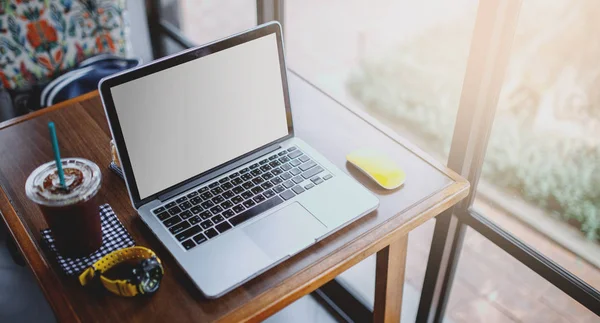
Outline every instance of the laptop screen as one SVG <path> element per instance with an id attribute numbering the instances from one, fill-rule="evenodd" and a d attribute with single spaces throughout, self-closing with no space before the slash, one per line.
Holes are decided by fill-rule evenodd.
<path id="1" fill-rule="evenodd" d="M 243 155 L 289 134 L 276 34 L 273 33 L 116 86 L 110 89 L 141 200 L 147 197 Z"/>

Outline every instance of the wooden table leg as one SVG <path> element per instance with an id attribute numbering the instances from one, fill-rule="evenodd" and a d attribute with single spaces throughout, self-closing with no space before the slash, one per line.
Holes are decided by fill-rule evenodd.
<path id="1" fill-rule="evenodd" d="M 374 313 L 374 322 L 396 323 L 400 321 L 405 270 L 408 241 L 408 234 L 378 252 L 376 258 L 376 275 L 375 290 Z"/>

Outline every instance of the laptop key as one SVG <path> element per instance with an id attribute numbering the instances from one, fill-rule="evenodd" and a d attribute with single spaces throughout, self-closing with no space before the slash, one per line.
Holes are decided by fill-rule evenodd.
<path id="1" fill-rule="evenodd" d="M 269 190 L 266 190 L 262 193 L 265 198 L 269 198 L 275 195 L 275 194 L 272 189 L 267 189 Z"/>
<path id="2" fill-rule="evenodd" d="M 205 200 L 212 198 L 214 196 L 209 192 L 205 192 L 201 194 L 200 197 Z"/>
<path id="3" fill-rule="evenodd" d="M 305 163 L 299 166 L 299 168 L 303 171 L 305 171 L 317 165 L 314 161 L 308 161 L 310 162 L 305 162 Z"/>
<path id="4" fill-rule="evenodd" d="M 182 241 L 182 246 L 187 250 L 189 250 L 195 247 L 196 245 L 196 243 L 191 239 L 190 239 L 183 242 Z"/>
<path id="5" fill-rule="evenodd" d="M 315 168 L 310 169 L 302 174 L 302 177 L 306 179 L 310 178 L 314 176 L 323 171 L 323 168 L 319 166 L 313 167 Z"/>
<path id="6" fill-rule="evenodd" d="M 284 187 L 286 188 L 290 188 L 295 185 L 294 184 L 293 182 L 288 180 L 289 181 L 285 181 L 283 184 Z"/>
<path id="7" fill-rule="evenodd" d="M 259 167 L 259 163 L 256 163 L 254 164 L 249 167 L 251 171 L 252 170 L 255 169 Z"/>
<path id="8" fill-rule="evenodd" d="M 230 219 L 229 218 L 229 222 L 235 226 L 236 226 L 256 216 L 273 207 L 282 203 L 284 201 L 278 196 L 274 196 L 276 197 L 271 198 L 260 204 L 245 211 Z"/>
<path id="9" fill-rule="evenodd" d="M 285 200 L 287 200 L 292 198 L 296 195 L 290 190 L 285 190 L 287 191 L 282 192 L 279 196 Z"/>
<path id="10" fill-rule="evenodd" d="M 205 220 L 204 222 L 200 223 L 200 225 L 203 229 L 207 229 L 212 227 L 213 223 L 209 220 Z"/>
<path id="11" fill-rule="evenodd" d="M 253 179 L 252 180 L 252 184 L 253 182 L 256 186 L 257 185 L 261 183 L 264 182 L 264 179 L 261 177 L 257 177 Z"/>
<path id="12" fill-rule="evenodd" d="M 203 208 L 200 206 L 195 206 L 190 209 L 193 214 L 198 214 L 203 211 Z"/>
<path id="13" fill-rule="evenodd" d="M 242 205 L 240 204 L 235 206 L 231 209 L 236 213 L 239 213 L 245 210 L 245 207 Z"/>
<path id="14" fill-rule="evenodd" d="M 253 170 L 249 173 L 253 176 L 257 176 L 261 174 L 263 172 L 259 169 L 255 169 Z"/>
<path id="15" fill-rule="evenodd" d="M 235 172 L 229 175 L 230 180 L 231 179 L 238 177 L 240 175 L 239 172 Z"/>
<path id="16" fill-rule="evenodd" d="M 186 210 L 192 207 L 192 204 L 188 201 L 185 202 L 179 205 L 180 208 L 184 210 Z"/>
<path id="17" fill-rule="evenodd" d="M 286 150 L 289 152 L 291 152 L 297 149 L 297 147 L 293 146 L 289 148 Z"/>
<path id="18" fill-rule="evenodd" d="M 250 208 L 256 204 L 253 200 L 250 199 L 246 200 L 246 201 L 242 203 L 244 207 L 249 208 Z"/>
<path id="19" fill-rule="evenodd" d="M 262 202 L 267 199 L 261 194 L 260 194 L 253 197 L 253 201 L 257 203 L 257 204 Z"/>
<path id="20" fill-rule="evenodd" d="M 251 198 L 254 194 L 250 191 L 246 191 L 242 193 L 241 196 L 243 199 L 247 199 Z"/>
<path id="21" fill-rule="evenodd" d="M 284 181 L 279 177 L 275 177 L 275 178 L 271 180 L 271 184 L 272 183 L 275 185 L 282 183 Z"/>
<path id="22" fill-rule="evenodd" d="M 198 192 L 191 192 L 193 193 L 190 193 L 186 196 L 190 199 L 198 195 Z"/>
<path id="23" fill-rule="evenodd" d="M 267 159 L 272 160 L 273 160 L 279 157 L 277 155 L 273 155 L 271 156 Z"/>
<path id="24" fill-rule="evenodd" d="M 209 201 L 206 201 L 202 203 L 201 204 L 202 207 L 206 209 L 208 209 L 214 206 L 214 203 L 212 201 L 208 200 Z"/>
<path id="25" fill-rule="evenodd" d="M 300 194 L 304 192 L 305 190 L 305 189 L 298 185 L 297 185 L 292 188 L 292 189 L 296 194 Z"/>
<path id="26" fill-rule="evenodd" d="M 249 173 L 245 174 L 244 173 L 241 177 L 242 180 L 247 181 L 251 179 L 252 179 L 253 176 Z"/>
<path id="27" fill-rule="evenodd" d="M 157 215 L 158 219 L 162 221 L 170 217 L 171 215 L 167 212 L 163 212 Z"/>
<path id="28" fill-rule="evenodd" d="M 223 216 L 219 214 L 220 215 L 217 215 L 211 218 L 212 222 L 216 224 L 223 222 L 225 220 Z"/>
<path id="29" fill-rule="evenodd" d="M 232 228 L 232 227 L 228 222 L 224 222 L 222 223 L 221 223 L 215 227 L 219 233 L 223 233 L 228 230 Z"/>
<path id="30" fill-rule="evenodd" d="M 289 164 L 291 163 L 287 163 L 283 164 L 280 168 L 284 171 L 287 171 L 291 169 L 293 167 Z"/>
<path id="31" fill-rule="evenodd" d="M 180 233 L 175 235 L 176 239 L 180 241 L 182 241 L 188 239 L 201 232 L 202 232 L 202 228 L 200 226 L 196 225 Z"/>
<path id="32" fill-rule="evenodd" d="M 292 159 L 297 158 L 297 157 L 302 155 L 303 153 L 299 150 L 297 150 L 293 152 L 289 154 L 288 153 L 288 157 Z"/>
<path id="33" fill-rule="evenodd" d="M 198 204 L 203 200 L 199 197 L 197 196 L 190 200 L 190 201 L 193 205 L 197 205 Z"/>
<path id="34" fill-rule="evenodd" d="M 176 207 L 173 207 L 168 210 L 169 214 L 173 215 L 177 214 L 181 212 L 181 210 L 178 206 L 174 206 Z"/>
<path id="35" fill-rule="evenodd" d="M 323 179 L 317 176 L 316 176 L 312 178 L 311 179 L 311 180 L 314 184 L 318 185 L 322 183 L 323 181 Z"/>
<path id="36" fill-rule="evenodd" d="M 262 166 L 261 165 L 260 169 L 262 172 L 266 172 L 272 169 L 271 166 L 270 166 L 266 164 Z"/>
<path id="37" fill-rule="evenodd" d="M 272 175 L 275 176 L 279 175 L 284 172 L 283 171 L 282 169 L 278 167 L 278 168 L 273 169 L 271 172 Z"/>
<path id="38" fill-rule="evenodd" d="M 206 220 L 210 218 L 212 215 L 210 211 L 207 210 L 203 212 L 198 215 L 200 216 L 202 220 Z"/>
<path id="39" fill-rule="evenodd" d="M 211 201 L 216 204 L 222 203 L 225 199 L 222 196 L 218 195 L 220 196 L 215 196 Z"/>
<path id="40" fill-rule="evenodd" d="M 259 186 L 257 186 L 253 188 L 252 187 L 251 192 L 254 194 L 258 194 L 262 192 L 264 190 Z"/>
<path id="41" fill-rule="evenodd" d="M 328 174 L 324 176 L 323 177 L 324 180 L 328 180 L 332 178 L 333 176 L 330 174 Z"/>
<path id="42" fill-rule="evenodd" d="M 181 202 L 187 201 L 187 197 L 183 196 L 185 197 L 183 197 L 176 199 L 177 204 L 178 203 L 183 203 Z"/>
<path id="43" fill-rule="evenodd" d="M 310 160 L 310 158 L 308 156 L 304 155 L 300 157 L 299 160 L 303 162 L 306 162 Z"/>
<path id="44" fill-rule="evenodd" d="M 279 176 L 284 180 L 288 180 L 293 177 L 289 172 L 286 172 L 281 175 Z"/>
<path id="45" fill-rule="evenodd" d="M 158 208 L 153 210 L 153 213 L 156 215 L 160 213 L 161 213 L 166 210 L 165 207 L 160 207 Z"/>
<path id="46" fill-rule="evenodd" d="M 226 218 L 229 218 L 235 215 L 237 213 L 232 210 L 233 209 L 229 209 L 225 211 L 221 214 Z"/>
<path id="47" fill-rule="evenodd" d="M 301 183 L 304 179 L 303 180 L 302 176 L 297 176 L 293 178 L 292 181 L 297 184 Z"/>
<path id="48" fill-rule="evenodd" d="M 168 220 L 163 221 L 163 224 L 168 227 L 172 226 L 182 221 L 180 217 L 178 216 L 173 216 L 173 217 L 166 219 Z"/>
<path id="49" fill-rule="evenodd" d="M 188 210 L 185 211 L 180 214 L 180 217 L 185 220 L 186 219 L 192 216 L 194 214 Z"/>
<path id="50" fill-rule="evenodd" d="M 244 191 L 244 188 L 241 186 L 236 186 L 238 187 L 234 187 L 232 190 L 233 193 L 235 194 L 239 194 Z"/>
<path id="51" fill-rule="evenodd" d="M 297 166 L 301 164 L 301 161 L 297 160 L 292 160 L 289 164 L 292 166 L 296 167 Z"/>
<path id="52" fill-rule="evenodd" d="M 223 184 L 229 181 L 230 180 L 226 177 L 224 178 L 223 178 L 219 180 L 219 184 Z"/>
<path id="53" fill-rule="evenodd" d="M 204 232 L 205 235 L 210 239 L 211 239 L 217 236 L 218 234 L 218 232 L 213 228 L 210 229 Z"/>
<path id="54" fill-rule="evenodd" d="M 226 199 L 229 199 L 234 196 L 235 196 L 235 193 L 230 190 L 225 192 L 221 195 Z"/>
<path id="55" fill-rule="evenodd" d="M 310 183 L 306 185 L 303 187 L 307 190 L 311 189 L 316 185 L 312 183 Z"/>
<path id="56" fill-rule="evenodd" d="M 205 192 L 208 191 L 208 187 L 207 188 L 206 186 L 201 188 L 197 191 L 200 195 L 201 194 Z"/>
<path id="57" fill-rule="evenodd" d="M 290 158 L 286 156 L 284 156 L 278 159 L 281 164 L 284 164 L 288 162 L 289 160 L 290 162 Z"/>
<path id="58" fill-rule="evenodd" d="M 241 177 L 237 177 L 230 182 L 234 185 L 239 185 L 243 183 L 244 181 Z"/>
<path id="59" fill-rule="evenodd" d="M 218 214 L 222 212 L 223 210 L 223 208 L 217 205 L 217 206 L 214 207 L 209 210 L 214 214 Z"/>
<path id="60" fill-rule="evenodd" d="M 294 169 L 290 170 L 290 174 L 294 176 L 295 176 L 301 173 L 301 171 L 297 168 L 292 168 Z"/>
<path id="61" fill-rule="evenodd" d="M 233 186 L 234 185 L 230 182 L 228 182 L 223 184 L 222 183 L 221 188 L 224 190 L 228 190 L 232 188 Z"/>
<path id="62" fill-rule="evenodd" d="M 220 195 L 224 191 L 221 187 L 217 187 L 213 189 L 210 191 L 213 195 L 217 196 L 215 195 Z"/>
<path id="63" fill-rule="evenodd" d="M 234 205 L 231 201 L 227 200 L 226 201 L 220 204 L 220 205 L 223 209 L 227 209 L 232 207 Z"/>
<path id="64" fill-rule="evenodd" d="M 263 182 L 265 183 L 261 184 L 261 188 L 266 189 L 268 189 L 274 186 L 271 182 Z"/>
<path id="65" fill-rule="evenodd" d="M 249 168 L 247 167 L 242 169 L 238 172 L 241 174 L 244 174 L 248 172 L 249 170 Z"/>
<path id="66" fill-rule="evenodd" d="M 242 202 L 243 202 L 244 198 L 240 196 L 236 196 L 231 199 L 231 202 L 233 202 L 233 204 L 238 204 Z"/>
<path id="67" fill-rule="evenodd" d="M 280 151 L 278 154 L 278 156 L 282 156 L 288 153 L 286 152 L 288 151 L 283 150 L 285 151 Z"/>
<path id="68" fill-rule="evenodd" d="M 174 201 L 172 202 L 171 202 L 165 205 L 166 208 L 168 209 L 173 207 L 177 205 L 178 204 Z"/>
<path id="69" fill-rule="evenodd" d="M 254 185 L 254 183 L 250 181 L 246 182 L 241 186 L 245 189 L 249 189 L 253 187 Z"/>
<path id="70" fill-rule="evenodd" d="M 185 221 L 184 221 L 170 227 L 169 230 L 172 234 L 176 234 L 183 231 L 191 226 L 189 222 Z"/>
<path id="71" fill-rule="evenodd" d="M 198 245 L 208 240 L 204 235 L 204 234 L 201 233 L 193 237 L 194 242 Z"/>
<path id="72" fill-rule="evenodd" d="M 285 189 L 282 185 L 278 185 L 274 187 L 273 190 L 277 193 L 279 194 L 280 193 L 286 190 Z"/>
<path id="73" fill-rule="evenodd" d="M 270 162 L 269 165 L 270 166 L 273 168 L 276 167 L 280 166 L 281 164 L 278 160 L 274 160 Z"/>
<path id="74" fill-rule="evenodd" d="M 218 182 L 214 182 L 208 185 L 209 189 L 212 189 L 220 185 L 219 184 Z"/>
<path id="75" fill-rule="evenodd" d="M 263 178 L 261 179 L 268 180 L 269 180 L 275 176 L 272 173 L 268 172 L 267 172 L 265 173 L 261 176 Z"/>
<path id="76" fill-rule="evenodd" d="M 267 163 L 268 161 L 268 159 L 263 159 L 265 160 L 262 160 L 258 163 L 261 165 L 263 165 Z"/>
<path id="77" fill-rule="evenodd" d="M 199 216 L 194 216 L 192 217 L 188 220 L 190 224 L 194 225 L 195 224 L 199 223 L 201 220 Z"/>

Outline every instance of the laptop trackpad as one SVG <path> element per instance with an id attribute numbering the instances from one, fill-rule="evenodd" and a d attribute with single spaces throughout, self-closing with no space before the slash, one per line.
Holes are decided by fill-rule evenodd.
<path id="1" fill-rule="evenodd" d="M 309 212 L 297 202 L 296 202 L 242 229 L 267 255 L 275 260 L 294 254 L 312 244 L 315 240 L 326 232 L 326 227 Z"/>

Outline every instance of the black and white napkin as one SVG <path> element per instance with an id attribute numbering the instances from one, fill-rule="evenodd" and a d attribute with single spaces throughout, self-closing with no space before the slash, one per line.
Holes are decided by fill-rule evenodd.
<path id="1" fill-rule="evenodd" d="M 64 257 L 57 251 L 52 234 L 51 229 L 46 229 L 41 231 L 42 241 L 54 255 L 58 263 L 66 275 L 72 276 L 78 274 L 93 264 L 98 260 L 110 252 L 135 245 L 134 241 L 115 214 L 109 204 L 105 204 L 100 207 L 101 224 L 103 235 L 103 242 L 101 248 L 97 251 L 85 257 L 73 258 Z"/>

